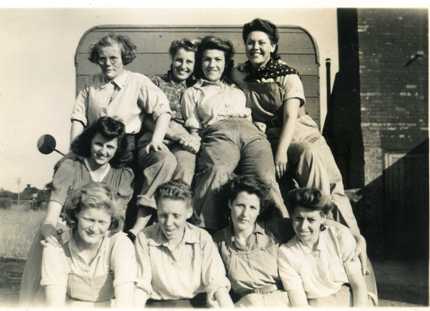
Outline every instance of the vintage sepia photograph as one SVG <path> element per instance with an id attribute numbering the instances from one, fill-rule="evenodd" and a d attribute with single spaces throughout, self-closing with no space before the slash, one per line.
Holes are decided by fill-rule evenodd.
<path id="1" fill-rule="evenodd" d="M 418 7 L 186 8 L 104 7 L 0 8 L 2 75 L 0 82 L 0 308 L 68 307 L 79 308 L 191 308 L 378 307 L 429 307 L 429 260 L 428 7 Z"/>

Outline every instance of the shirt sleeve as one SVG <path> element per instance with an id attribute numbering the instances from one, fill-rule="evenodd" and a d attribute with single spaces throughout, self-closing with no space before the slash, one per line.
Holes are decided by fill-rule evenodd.
<path id="1" fill-rule="evenodd" d="M 203 232 L 201 239 L 201 250 L 203 254 L 202 258 L 203 258 L 202 276 L 203 284 L 206 290 L 207 295 L 212 298 L 208 300 L 215 300 L 214 295 L 219 289 L 224 288 L 229 292 L 231 286 L 229 281 L 226 276 L 226 272 L 220 255 L 218 251 L 217 247 L 208 233 Z"/>
<path id="2" fill-rule="evenodd" d="M 356 247 L 357 245 L 355 240 L 352 234 L 348 228 L 344 226 L 336 228 L 338 241 L 341 254 L 341 258 L 344 263 L 347 262 L 353 261 L 357 259 L 358 259 L 356 252 Z"/>
<path id="3" fill-rule="evenodd" d="M 69 268 L 66 255 L 64 249 L 61 247 L 53 246 L 49 244 L 43 247 L 42 253 L 41 272 L 41 277 L 40 286 L 66 286 L 68 278 Z"/>
<path id="4" fill-rule="evenodd" d="M 75 101 L 74 107 L 73 108 L 71 117 L 71 121 L 77 121 L 81 122 L 86 128 L 88 122 L 87 119 L 87 112 L 89 93 L 89 88 L 85 86 L 79 93 Z"/>
<path id="5" fill-rule="evenodd" d="M 63 205 L 65 201 L 68 194 L 69 190 L 72 186 L 75 173 L 74 160 L 65 158 L 61 160 L 57 165 L 54 171 L 54 176 L 51 185 L 50 201 L 55 201 Z"/>
<path id="6" fill-rule="evenodd" d="M 129 283 L 133 283 L 136 281 L 137 269 L 137 265 L 136 261 L 135 250 L 133 244 L 123 232 L 119 232 L 112 237 L 113 243 L 111 253 L 111 262 L 112 270 L 114 274 L 114 280 L 113 285 L 114 287 Z"/>
<path id="7" fill-rule="evenodd" d="M 151 263 L 149 255 L 149 250 L 147 238 L 145 236 L 144 232 L 140 232 L 137 236 L 135 243 L 136 258 L 137 264 L 137 271 L 136 286 L 143 291 L 150 297 L 152 292 L 152 285 L 151 287 L 152 276 Z"/>
<path id="8" fill-rule="evenodd" d="M 303 84 L 298 75 L 296 74 L 289 74 L 285 76 L 284 76 L 281 81 L 282 88 L 284 89 L 284 96 L 283 100 L 285 104 L 289 99 L 299 99 L 300 101 L 300 106 L 304 105 L 305 103 L 305 97 L 304 93 Z"/>
<path id="9" fill-rule="evenodd" d="M 303 284 L 302 279 L 299 273 L 293 266 L 291 263 L 291 253 L 290 253 L 287 245 L 283 244 L 279 249 L 278 256 L 278 265 L 279 275 L 284 288 L 286 291 L 291 290 L 299 290 L 304 288 Z"/>
<path id="10" fill-rule="evenodd" d="M 156 86 L 149 78 L 142 77 L 139 93 L 139 99 L 138 101 L 139 105 L 145 113 L 152 115 L 154 121 L 161 115 L 165 113 L 171 114 L 169 102 L 166 96 L 161 89 Z"/>
<path id="11" fill-rule="evenodd" d="M 197 91 L 192 88 L 187 88 L 183 94 L 181 101 L 182 114 L 185 121 L 185 127 L 189 129 L 198 129 L 202 128 L 199 116 L 197 110 L 197 105 L 200 99 L 197 95 Z"/>

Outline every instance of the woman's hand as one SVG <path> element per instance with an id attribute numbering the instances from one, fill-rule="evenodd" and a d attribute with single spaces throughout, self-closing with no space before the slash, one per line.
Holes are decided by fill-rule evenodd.
<path id="1" fill-rule="evenodd" d="M 152 139 L 150 143 L 145 147 L 145 151 L 148 153 L 150 153 L 152 151 L 159 151 L 168 150 L 168 147 L 164 144 L 162 140 L 154 139 Z"/>
<path id="2" fill-rule="evenodd" d="M 44 247 L 45 246 L 49 244 L 56 247 L 61 247 L 59 239 L 59 236 L 56 227 L 50 224 L 43 224 L 41 227 L 41 231 L 42 239 L 41 243 Z"/>
<path id="3" fill-rule="evenodd" d="M 357 243 L 356 252 L 360 260 L 361 264 L 361 270 L 363 275 L 365 275 L 369 274 L 368 268 L 367 265 L 367 246 L 365 238 L 360 234 L 361 235 L 354 235 L 354 237 Z"/>
<path id="4" fill-rule="evenodd" d="M 280 178 L 285 174 L 287 169 L 288 163 L 287 151 L 282 149 L 283 148 L 278 148 L 278 149 L 275 156 L 275 166 L 277 177 Z"/>
<path id="5" fill-rule="evenodd" d="M 178 143 L 186 150 L 192 153 L 197 154 L 198 150 L 199 151 L 201 143 L 201 140 L 199 136 L 193 135 L 183 135 L 178 141 Z"/>

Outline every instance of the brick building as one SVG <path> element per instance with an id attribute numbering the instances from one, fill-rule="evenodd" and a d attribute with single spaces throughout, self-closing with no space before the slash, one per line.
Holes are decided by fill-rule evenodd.
<path id="1" fill-rule="evenodd" d="M 330 99 L 324 132 L 342 171 L 346 188 L 362 188 L 361 193 L 363 197 L 355 208 L 361 226 L 368 239 L 371 253 L 392 257 L 421 258 L 428 255 L 428 189 L 428 21 L 427 10 L 417 9 L 338 9 L 339 71 L 336 75 Z"/>

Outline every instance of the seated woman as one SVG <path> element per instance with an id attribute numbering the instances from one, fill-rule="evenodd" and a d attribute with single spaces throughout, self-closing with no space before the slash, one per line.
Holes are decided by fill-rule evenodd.
<path id="1" fill-rule="evenodd" d="M 277 53 L 278 47 L 279 35 L 276 25 L 267 20 L 257 18 L 244 25 L 242 31 L 242 35 L 247 58 L 247 62 L 240 64 L 232 72 L 233 81 L 247 93 L 247 102 L 252 111 L 253 120 L 266 132 L 268 138 L 272 145 L 277 175 L 280 179 L 287 173 L 294 178 L 299 187 L 311 187 L 319 189 L 325 194 L 330 196 L 336 207 L 332 212 L 337 220 L 348 226 L 363 250 L 359 255 L 365 264 L 365 242 L 361 234 L 350 203 L 345 193 L 341 175 L 331 151 L 324 138 L 319 131 L 318 126 L 306 112 L 303 85 L 297 71 L 282 61 Z"/>
<path id="2" fill-rule="evenodd" d="M 124 233 L 120 232 L 120 221 L 123 212 L 117 205 L 114 194 L 106 184 L 93 182 L 80 188 L 70 195 L 64 209 L 66 221 L 71 228 L 71 239 L 60 247 L 50 244 L 45 245 L 43 252 L 41 270 L 41 285 L 44 291 L 47 305 L 59 307 L 66 305 L 76 307 L 110 306 L 119 307 L 132 307 L 134 296 L 134 284 L 136 277 L 136 259 L 133 245 Z"/>
<path id="3" fill-rule="evenodd" d="M 253 174 L 262 179 L 271 189 L 271 196 L 282 216 L 287 216 L 287 211 L 276 180 L 274 164 L 270 146 L 264 134 L 259 131 L 251 121 L 251 112 L 246 106 L 246 98 L 244 93 L 229 82 L 228 77 L 233 65 L 233 48 L 232 43 L 216 37 L 209 36 L 202 39 L 196 55 L 196 69 L 195 74 L 199 78 L 198 82 L 186 90 L 182 99 L 182 106 L 185 125 L 193 135 L 199 135 L 202 139 L 201 149 L 198 155 L 195 182 L 194 209 L 197 217 L 196 222 L 210 231 L 217 231 L 225 225 L 222 214 L 217 207 L 216 195 L 219 190 L 228 180 L 235 170 L 242 174 Z"/>
<path id="4" fill-rule="evenodd" d="M 133 166 L 135 166 L 139 189 L 137 204 L 139 206 L 136 217 L 129 221 L 133 226 L 132 230 L 134 234 L 145 227 L 149 220 L 155 205 L 153 194 L 158 185 L 171 179 L 172 175 L 176 168 L 176 159 L 163 142 L 164 137 L 169 125 L 171 113 L 168 100 L 163 92 L 145 75 L 126 70 L 124 66 L 130 64 L 136 57 L 136 45 L 126 36 L 111 33 L 103 37 L 90 47 L 89 60 L 100 67 L 101 73 L 91 78 L 78 95 L 71 115 L 71 142 L 85 129 L 103 115 L 118 118 L 124 122 L 129 149 L 136 157 Z M 142 120 L 145 116 L 154 119 L 154 129 L 149 138 L 139 139 L 138 134 L 142 134 Z"/>
<path id="5" fill-rule="evenodd" d="M 165 137 L 165 141 L 169 148 L 176 158 L 177 162 L 176 170 L 173 174 L 172 179 L 180 179 L 191 185 L 194 176 L 195 168 L 196 154 L 200 146 L 200 138 L 192 135 L 185 129 L 181 108 L 181 101 L 182 95 L 186 88 L 196 83 L 193 75 L 195 62 L 195 54 L 197 50 L 196 44 L 187 39 L 173 40 L 170 46 L 169 51 L 171 62 L 170 70 L 165 74 L 152 77 L 152 82 L 160 88 L 164 92 L 168 99 L 172 113 L 171 121 Z M 144 124 L 148 129 L 153 130 L 154 126 L 151 118 L 145 118 Z M 150 139 L 151 134 L 150 132 L 145 135 Z"/>
<path id="6" fill-rule="evenodd" d="M 233 179 L 225 186 L 224 193 L 228 201 L 230 225 L 216 233 L 214 238 L 218 246 L 227 271 L 227 275 L 231 283 L 233 299 L 236 301 L 235 306 L 246 307 L 287 307 L 289 303 L 287 292 L 282 289 L 281 282 L 278 271 L 277 257 L 280 244 L 279 237 L 287 240 L 292 236 L 292 232 L 286 232 L 289 227 L 285 220 L 281 223 L 270 222 L 276 210 L 268 199 L 268 188 L 264 183 L 254 176 L 244 174 Z M 277 228 L 286 230 L 281 233 Z"/>
<path id="7" fill-rule="evenodd" d="M 347 227 L 339 225 L 334 226 L 326 222 L 327 215 L 334 205 L 328 196 L 323 195 L 319 190 L 312 188 L 299 188 L 288 193 L 287 204 L 292 210 L 292 223 L 295 235 L 290 241 L 280 247 L 278 260 L 279 272 L 284 288 L 287 290 L 291 305 L 295 307 L 314 306 L 359 306 L 364 307 L 369 305 L 369 296 L 373 304 L 377 303 L 376 291 L 371 293 L 362 274 L 360 262 L 356 252 L 356 241 Z"/>
<path id="8" fill-rule="evenodd" d="M 39 231 L 35 235 L 25 266 L 20 289 L 20 303 L 30 305 L 40 298 L 40 270 L 42 246 L 41 241 L 57 244 L 60 237 L 57 233 L 59 227 L 60 215 L 68 193 L 92 181 L 106 183 L 112 190 L 118 199 L 118 203 L 124 217 L 127 204 L 133 195 L 133 181 L 134 175 L 131 169 L 124 166 L 129 160 L 131 155 L 128 151 L 128 142 L 125 136 L 124 123 L 108 117 L 101 117 L 81 134 L 73 143 L 71 148 L 74 153 L 60 160 L 54 168 L 54 175 L 51 184 L 50 195 L 46 214 Z"/>
<path id="9" fill-rule="evenodd" d="M 190 187 L 182 181 L 171 181 L 160 186 L 155 193 L 157 207 L 158 223 L 146 228 L 138 234 L 135 245 L 138 265 L 138 271 L 136 295 L 137 307 L 142 307 L 146 304 L 155 307 L 176 307 L 208 306 L 229 307 L 233 306 L 229 293 L 230 284 L 225 275 L 225 270 L 216 246 L 209 234 L 204 230 L 188 223 L 187 220 L 193 213 L 191 202 L 192 198 Z M 202 300 L 201 293 L 206 294 L 206 301 Z"/>

